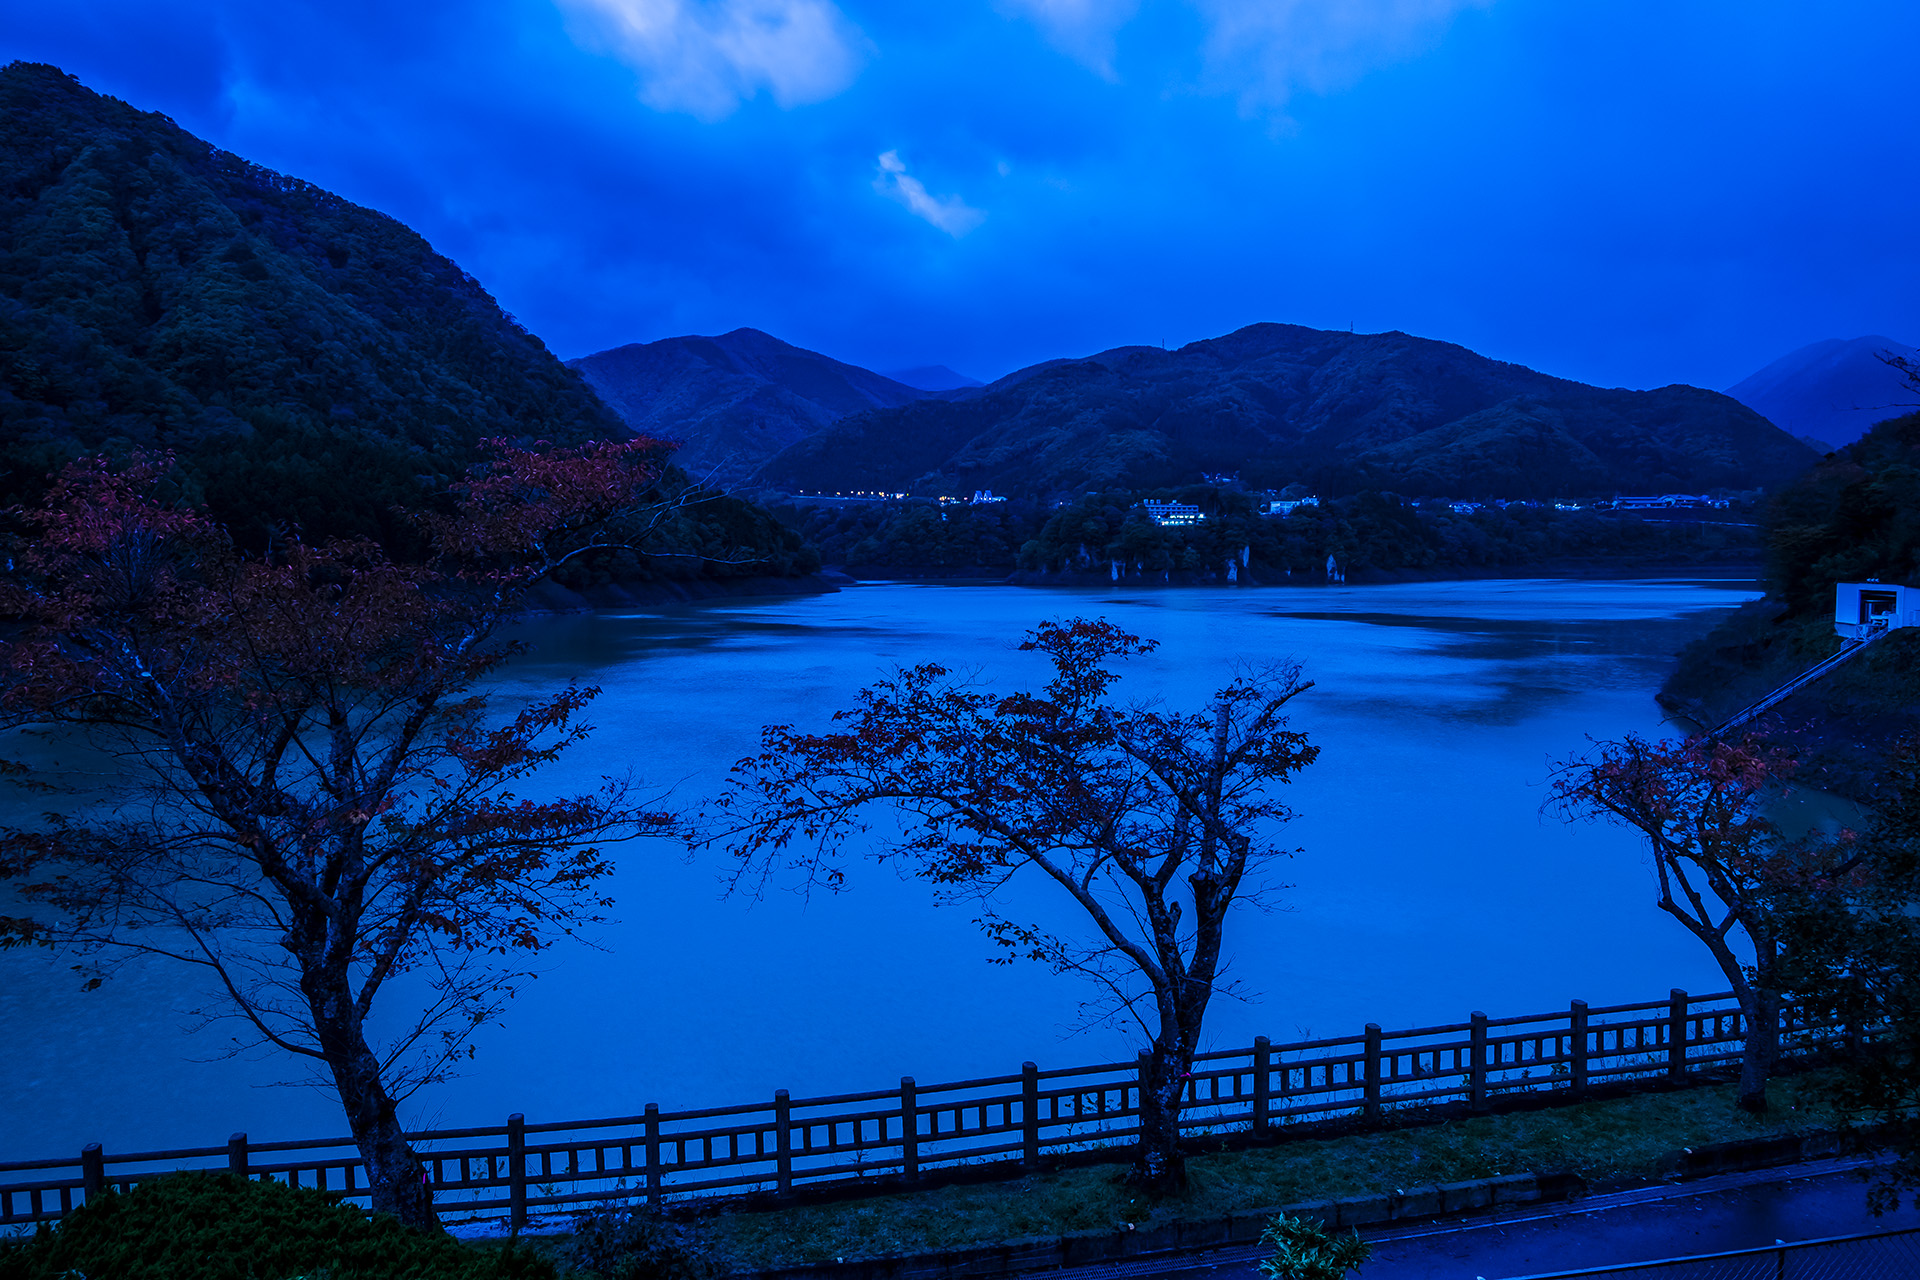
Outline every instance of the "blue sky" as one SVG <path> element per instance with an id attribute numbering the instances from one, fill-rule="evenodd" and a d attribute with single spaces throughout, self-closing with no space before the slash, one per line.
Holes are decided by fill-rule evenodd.
<path id="1" fill-rule="evenodd" d="M 260 163 L 313 181 L 406 221 L 482 280 L 506 308 L 565 357 L 655 337 L 749 326 L 871 368 L 943 363 L 985 379 L 1037 360 L 1129 343 L 1180 344 L 1260 320 L 1417 333 L 1604 386 L 1726 385 L 1807 341 L 1878 333 L 1920 345 L 1919 6 L 1908 0 L 1808 5 L 1760 0 L 924 0 L 381 0 L 0 0 L 0 57 L 46 61 Z"/>

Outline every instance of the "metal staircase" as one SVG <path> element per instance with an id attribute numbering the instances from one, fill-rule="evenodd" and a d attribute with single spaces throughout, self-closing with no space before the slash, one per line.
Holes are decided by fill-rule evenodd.
<path id="1" fill-rule="evenodd" d="M 1864 637 L 1846 640 L 1840 650 L 1742 710 L 1703 736 L 1710 741 L 1744 724 L 1768 710 L 1795 692 L 1818 679 L 1855 656 L 1888 634 L 1890 629 L 1883 625 L 1868 631 Z"/>

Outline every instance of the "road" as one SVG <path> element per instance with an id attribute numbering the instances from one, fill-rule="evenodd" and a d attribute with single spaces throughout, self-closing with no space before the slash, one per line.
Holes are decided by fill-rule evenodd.
<path id="1" fill-rule="evenodd" d="M 1867 1210 L 1861 1160 L 1818 1162 L 1591 1197 L 1567 1206 L 1547 1206 L 1454 1223 L 1365 1233 L 1375 1246 L 1372 1260 L 1355 1274 L 1355 1280 L 1498 1280 L 1555 1271 L 1691 1255 L 1920 1225 L 1920 1215 L 1910 1207 L 1877 1219 Z M 1064 1273 L 1060 1280 L 1266 1280 L 1256 1268 L 1262 1252 L 1238 1247 L 1182 1260 L 1143 1260 Z"/>

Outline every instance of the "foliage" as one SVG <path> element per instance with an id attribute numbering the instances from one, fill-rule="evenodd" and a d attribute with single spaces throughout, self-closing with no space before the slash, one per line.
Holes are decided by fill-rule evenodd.
<path id="1" fill-rule="evenodd" d="M 1747 1110 L 1766 1110 L 1766 1083 L 1777 1055 L 1783 959 L 1791 938 L 1777 905 L 1787 897 L 1830 895 L 1849 886 L 1858 864 L 1849 854 L 1850 832 L 1833 841 L 1789 841 L 1767 814 L 1794 774 L 1793 756 L 1750 736 L 1733 741 L 1700 737 L 1654 743 L 1631 733 L 1621 740 L 1597 743 L 1587 756 L 1558 762 L 1550 780 L 1548 805 L 1568 818 L 1602 819 L 1637 830 L 1649 843 L 1659 889 L 1658 905 L 1706 946 L 1739 1000 L 1747 1033 L 1739 1102 Z M 1747 964 L 1732 935 L 1737 928 L 1755 959 Z"/>
<path id="2" fill-rule="evenodd" d="M 1261 1245 L 1273 1246 L 1273 1254 L 1258 1264 L 1258 1269 L 1272 1280 L 1342 1280 L 1371 1257 L 1371 1246 L 1353 1231 L 1337 1235 L 1315 1220 L 1281 1214 L 1270 1220 L 1262 1232 Z"/>
<path id="3" fill-rule="evenodd" d="M 1261 323 L 1171 352 L 1136 347 L 1036 366 L 976 391 L 849 415 L 784 448 L 761 468 L 761 481 L 791 490 L 903 492 L 960 495 L 982 489 L 1049 502 L 1109 489 L 1147 489 L 1183 484 L 1208 473 L 1239 473 L 1251 486 L 1303 482 L 1329 497 L 1383 489 L 1418 496 L 1549 498 L 1750 488 L 1784 482 L 1813 462 L 1813 452 L 1741 404 L 1715 392 L 1680 385 L 1642 392 L 1588 387 L 1402 333 L 1354 334 Z"/>
<path id="4" fill-rule="evenodd" d="M 1920 1192 L 1920 955 L 1920 739 L 1909 738 L 1888 761 L 1880 808 L 1848 853 L 1852 865 L 1845 892 L 1819 895 L 1783 894 L 1777 904 L 1791 939 L 1782 980 L 1815 1016 L 1871 1034 L 1850 1044 L 1839 1070 L 1828 1075 L 1831 1103 L 1843 1114 L 1874 1123 L 1881 1139 L 1898 1154 L 1895 1164 L 1879 1172 L 1872 1196 L 1876 1209 L 1895 1209 L 1904 1193 Z"/>
<path id="5" fill-rule="evenodd" d="M 897 861 L 948 898 L 974 904 L 982 928 L 1008 953 L 1093 979 L 1111 1000 L 1107 1012 L 1133 1018 L 1151 1039 L 1149 1080 L 1143 1090 L 1138 1176 L 1155 1191 L 1180 1184 L 1178 1117 L 1207 1006 L 1219 988 L 1225 918 L 1243 894 L 1259 891 L 1266 867 L 1285 853 L 1272 838 L 1292 812 L 1272 793 L 1319 754 L 1286 720 L 1286 704 L 1310 687 L 1291 666 L 1244 673 L 1217 692 L 1206 712 L 1182 713 L 1112 703 L 1110 660 L 1149 653 L 1155 646 L 1102 621 L 1073 619 L 1037 625 L 1020 647 L 1046 656 L 1054 676 L 1042 690 L 1001 695 L 975 689 L 937 664 L 921 664 L 858 693 L 834 732 L 810 735 L 779 724 L 763 728 L 761 752 L 736 764 L 727 788 L 688 837 L 697 846 L 724 845 L 740 860 L 740 879 L 750 883 L 790 866 L 812 883 L 840 887 L 849 838 L 873 835 L 876 859 Z M 1092 937 L 1075 941 L 997 913 L 994 897 L 1015 879 L 1053 885 L 1073 905 Z M 871 815 L 877 810 L 900 822 L 877 835 Z"/>
<path id="6" fill-rule="evenodd" d="M 573 1266 L 607 1280 L 715 1280 L 729 1271 L 722 1261 L 710 1250 L 695 1227 L 673 1221 L 656 1210 L 620 1205 L 575 1215 L 570 1256 Z"/>
<path id="7" fill-rule="evenodd" d="M 1789 617 L 1831 615 L 1834 584 L 1844 581 L 1920 582 L 1920 413 L 1879 423 L 1861 439 L 1828 456 L 1774 499 L 1768 521 L 1769 595 L 1784 605 Z"/>
<path id="8" fill-rule="evenodd" d="M 23 1247 L 0 1253 L 0 1280 L 66 1280 L 70 1277 L 137 1277 L 141 1280 L 282 1280 L 321 1275 L 342 1280 L 555 1280 L 553 1264 L 523 1250 L 483 1252 L 445 1237 L 408 1230 L 389 1216 L 367 1214 L 328 1193 L 219 1174 L 177 1173 L 142 1182 L 130 1193 L 107 1192 L 95 1197 Z"/>
<path id="9" fill-rule="evenodd" d="M 155 954 L 201 968 L 253 1040 L 304 1060 L 341 1097 L 377 1206 L 415 1224 L 432 1221 L 420 1166 L 401 1134 L 395 1103 L 446 1075 L 525 970 L 507 956 L 531 956 L 608 905 L 592 886 L 610 869 L 598 846 L 646 825 L 623 783 L 536 803 L 515 791 L 587 732 L 578 717 L 597 691 L 571 686 L 495 719 L 475 685 L 515 651 L 493 637 L 532 580 L 575 553 L 646 535 L 661 513 L 643 497 L 655 477 L 647 441 L 537 453 L 500 446 L 493 464 L 460 485 L 455 513 L 421 522 L 432 563 L 397 564 L 371 542 L 283 543 L 272 558 L 243 555 L 208 517 L 155 499 L 160 462 L 117 473 L 98 461 L 69 468 L 39 510 L 17 513 L 31 532 L 10 548 L 16 573 L 0 587 L 0 608 L 26 624 L 0 651 L 0 726 L 76 726 L 122 765 L 117 803 L 49 814 L 39 828 L 5 832 L 3 860 L 34 877 L 24 894 L 55 913 L 48 934 L 99 957 Z M 368 1028 L 377 998 L 391 981 L 413 972 L 429 994 L 417 1017 L 377 1044 Z"/>

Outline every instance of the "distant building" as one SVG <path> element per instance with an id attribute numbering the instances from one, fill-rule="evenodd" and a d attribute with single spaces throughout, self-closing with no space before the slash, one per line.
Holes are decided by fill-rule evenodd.
<path id="1" fill-rule="evenodd" d="M 1296 509 L 1303 506 L 1318 506 L 1317 496 L 1308 496 L 1295 500 L 1273 499 L 1262 502 L 1259 507 L 1261 515 L 1274 516 L 1288 516 Z"/>
<path id="2" fill-rule="evenodd" d="M 1470 514 L 1481 509 L 1482 504 L 1473 502 L 1460 501 L 1447 504 L 1454 514 Z"/>
<path id="3" fill-rule="evenodd" d="M 976 491 L 971 499 L 971 505 L 989 504 L 1008 501 L 1006 497 L 994 495 L 992 491 L 989 489 Z"/>
<path id="4" fill-rule="evenodd" d="M 1706 495 L 1668 494 L 1656 496 L 1618 496 L 1612 504 L 1615 510 L 1665 509 L 1682 508 L 1726 508 L 1730 505 L 1727 499 L 1716 499 Z"/>
<path id="5" fill-rule="evenodd" d="M 1159 502 L 1148 500 L 1141 504 L 1151 519 L 1159 526 L 1192 526 L 1204 522 L 1206 518 L 1197 505 L 1174 502 Z"/>

